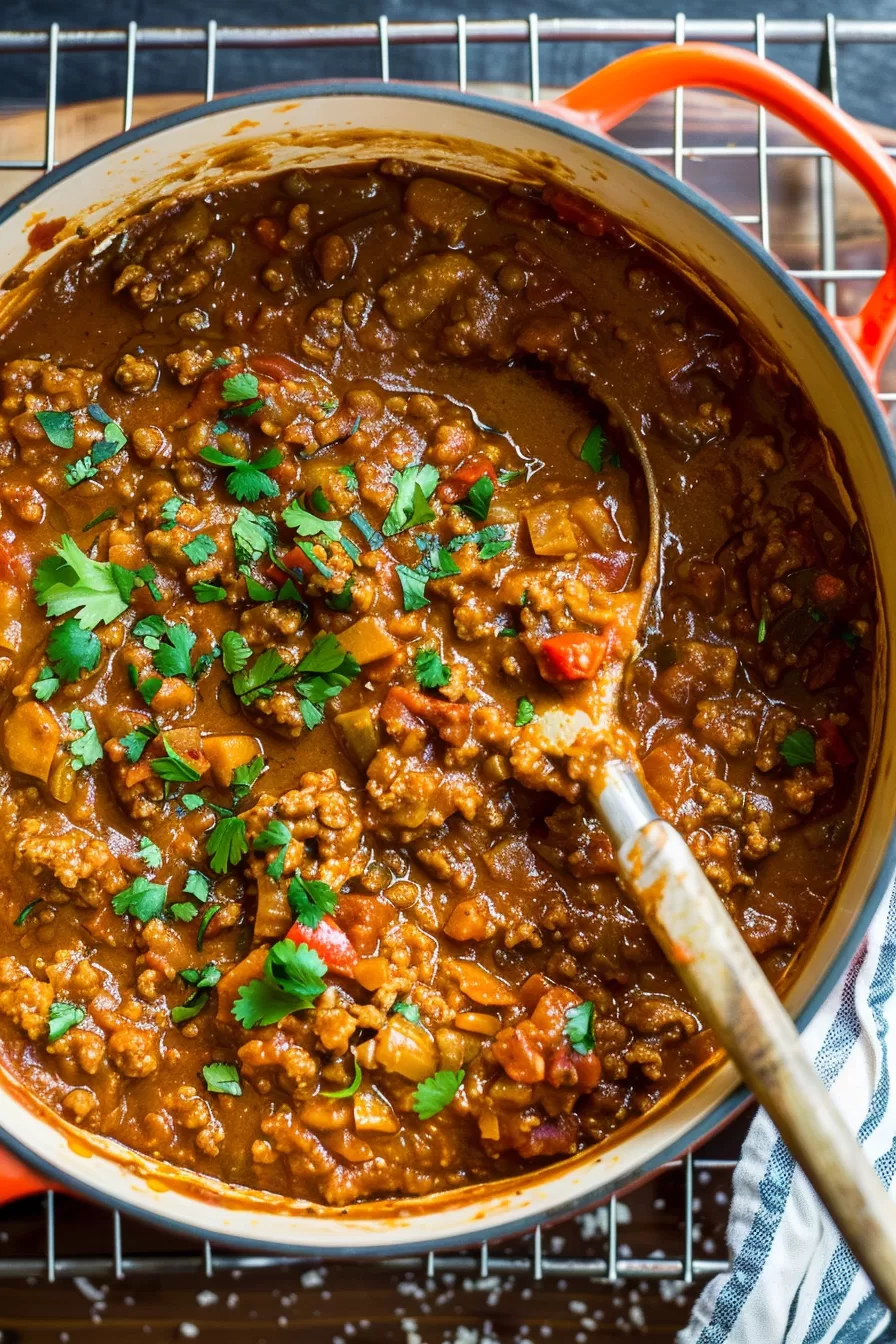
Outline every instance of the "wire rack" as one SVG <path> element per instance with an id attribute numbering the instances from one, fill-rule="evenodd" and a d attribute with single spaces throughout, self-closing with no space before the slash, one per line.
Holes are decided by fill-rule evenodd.
<path id="1" fill-rule="evenodd" d="M 521 17 L 483 20 L 396 21 L 279 27 L 218 25 L 213 19 L 204 27 L 161 28 L 128 23 L 126 27 L 87 29 L 0 30 L 0 56 L 15 55 L 43 62 L 46 73 L 43 155 L 38 158 L 0 158 L 0 196 L 3 174 L 47 171 L 56 164 L 61 61 L 70 53 L 103 51 L 123 54 L 122 130 L 134 125 L 138 65 L 173 51 L 201 52 L 202 97 L 210 102 L 219 91 L 218 54 L 224 51 L 278 51 L 282 65 L 284 51 L 329 51 L 333 66 L 317 56 L 314 77 L 342 76 L 337 57 L 348 48 L 371 49 L 369 74 L 389 82 L 394 48 L 437 46 L 453 48 L 455 86 L 468 89 L 468 49 L 476 44 L 513 44 L 524 49 L 529 79 L 513 94 L 538 104 L 542 95 L 542 48 L 544 44 L 644 45 L 655 42 L 706 40 L 750 45 L 762 59 L 771 44 L 795 44 L 818 51 L 818 86 L 838 106 L 838 48 L 845 44 L 896 44 L 896 21 L 843 20 L 830 15 L 814 20 L 767 20 L 762 13 L 749 20 L 689 19 L 682 13 L 659 19 L 543 18 L 534 13 Z M 639 1259 L 620 1243 L 620 1206 L 615 1196 L 608 1201 L 606 1233 L 599 1255 L 563 1256 L 544 1249 L 552 1244 L 539 1226 L 531 1237 L 492 1251 L 486 1241 L 468 1251 L 383 1259 L 384 1268 L 416 1271 L 429 1277 L 451 1271 L 486 1277 L 494 1273 L 523 1274 L 535 1279 L 584 1278 L 604 1284 L 673 1280 L 689 1286 L 727 1268 L 727 1260 L 695 1256 L 695 1181 L 730 1178 L 734 1159 L 688 1156 L 653 1173 L 674 1176 L 681 1212 L 677 1242 Z M 670 141 L 641 147 L 640 153 L 665 165 L 681 181 L 686 162 L 741 157 L 756 161 L 756 211 L 732 216 L 755 231 L 765 248 L 770 247 L 769 164 L 779 157 L 817 160 L 818 265 L 791 271 L 796 278 L 815 284 L 826 307 L 835 314 L 842 282 L 875 282 L 882 270 L 839 267 L 834 165 L 815 145 L 770 143 L 766 110 L 757 108 L 755 144 L 685 144 L 685 94 L 680 88 L 673 96 Z M 82 1275 L 132 1276 L 177 1273 L 211 1276 L 236 1269 L 254 1270 L 308 1263 L 292 1256 L 252 1255 L 216 1250 L 208 1240 L 183 1249 L 131 1252 L 119 1213 L 111 1215 L 111 1246 L 98 1255 L 58 1253 L 57 1198 L 51 1191 L 46 1197 L 42 1253 L 38 1255 L 1 1255 L 0 1280 L 37 1277 L 50 1282 Z M 896 392 L 883 392 L 882 400 L 896 403 Z"/>

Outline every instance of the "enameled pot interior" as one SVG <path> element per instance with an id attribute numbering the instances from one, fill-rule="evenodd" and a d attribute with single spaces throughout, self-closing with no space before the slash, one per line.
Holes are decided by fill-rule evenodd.
<path id="1" fill-rule="evenodd" d="M 626 151 L 537 113 L 464 96 L 401 89 L 320 87 L 223 101 L 211 112 L 190 111 L 123 138 L 59 171 L 0 214 L 0 273 L 20 266 L 35 219 L 64 217 L 100 238 L 138 206 L 167 195 L 199 193 L 220 183 L 303 164 L 320 167 L 393 155 L 491 177 L 556 180 L 594 199 L 683 261 L 780 353 L 841 445 L 875 552 L 882 606 L 878 709 L 879 756 L 838 898 L 791 986 L 787 1002 L 794 1012 L 814 1010 L 843 970 L 878 900 L 888 888 L 893 863 L 894 765 L 893 651 L 887 638 L 896 602 L 896 550 L 887 544 L 896 494 L 892 445 L 871 393 L 825 321 L 765 255 L 720 213 Z M 245 1197 L 209 1183 L 194 1186 L 180 1174 L 135 1158 L 124 1163 L 109 1154 L 120 1150 L 63 1128 L 10 1087 L 0 1089 L 0 1134 L 14 1151 L 44 1167 L 65 1184 L 143 1215 L 210 1238 L 339 1255 L 459 1244 L 516 1231 L 587 1205 L 632 1182 L 720 1125 L 732 1109 L 737 1076 L 728 1064 L 695 1083 L 677 1103 L 604 1149 L 548 1167 L 530 1178 L 412 1202 L 322 1211 L 246 1191 Z"/>

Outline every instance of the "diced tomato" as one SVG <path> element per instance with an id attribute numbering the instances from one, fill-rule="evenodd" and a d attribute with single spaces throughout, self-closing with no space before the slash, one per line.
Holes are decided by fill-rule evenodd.
<path id="1" fill-rule="evenodd" d="M 286 355 L 276 354 L 253 356 L 249 362 L 250 366 L 255 373 L 272 379 L 277 382 L 304 377 L 305 375 L 300 365 Z"/>
<path id="2" fill-rule="evenodd" d="M 184 419 L 186 424 L 192 424 L 201 419 L 216 419 L 224 404 L 221 388 L 224 381 L 238 371 L 233 366 L 213 368 L 203 376 L 198 385 L 196 392 L 185 413 Z"/>
<path id="3" fill-rule="evenodd" d="M 827 745 L 831 759 L 836 766 L 843 768 L 847 768 L 855 763 L 855 758 L 846 743 L 837 725 L 830 719 L 826 718 L 819 723 L 818 727 L 819 735 Z"/>
<path id="4" fill-rule="evenodd" d="M 438 492 L 440 499 L 447 503 L 454 503 L 466 497 L 471 487 L 485 475 L 489 476 L 494 484 L 497 480 L 496 469 L 490 459 L 483 454 L 478 454 L 464 461 L 454 473 L 439 486 Z"/>
<path id="5" fill-rule="evenodd" d="M 601 237 L 607 232 L 611 222 L 610 216 L 600 207 L 580 197 L 560 189 L 552 189 L 545 193 L 545 198 L 553 211 L 561 221 L 571 224 L 584 234 L 593 237 Z"/>
<path id="6" fill-rule="evenodd" d="M 296 546 L 289 551 L 279 562 L 268 565 L 265 570 L 266 575 L 274 582 L 284 582 L 284 571 L 297 571 L 307 578 L 314 572 L 314 567 L 311 561 L 303 550 Z"/>
<path id="7" fill-rule="evenodd" d="M 823 572 L 816 576 L 813 586 L 813 596 L 818 603 L 825 605 L 833 605 L 843 602 L 847 595 L 847 586 L 845 580 L 827 572 Z"/>
<path id="8" fill-rule="evenodd" d="M 286 937 L 298 946 L 305 944 L 321 958 L 334 973 L 353 978 L 358 956 L 347 935 L 330 916 L 324 915 L 315 930 L 297 922 L 289 929 Z"/>
<path id="9" fill-rule="evenodd" d="M 270 251 L 277 253 L 281 251 L 280 242 L 286 230 L 284 223 L 280 220 L 269 217 L 261 217 L 253 223 L 253 232 L 258 242 Z"/>
<path id="10" fill-rule="evenodd" d="M 584 680 L 593 678 L 603 662 L 608 649 L 608 638 L 606 634 L 598 635 L 586 632 L 570 632 L 548 638 L 541 644 L 541 654 L 549 676 L 565 680 Z"/>
<path id="11" fill-rule="evenodd" d="M 337 909 L 340 923 L 358 956 L 367 957 L 374 955 L 377 951 L 382 934 L 397 918 L 396 907 L 384 897 L 363 893 L 350 893 L 341 895 Z"/>
<path id="12" fill-rule="evenodd" d="M 0 580 L 16 587 L 26 584 L 30 576 L 31 564 L 27 552 L 20 545 L 14 533 L 10 531 L 2 531 L 0 535 Z"/>

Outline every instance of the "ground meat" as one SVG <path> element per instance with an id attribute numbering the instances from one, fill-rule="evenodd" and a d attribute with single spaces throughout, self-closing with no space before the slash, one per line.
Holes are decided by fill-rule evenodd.
<path id="1" fill-rule="evenodd" d="M 37 1040 L 46 1034 L 48 1013 L 53 999 L 53 991 L 50 985 L 35 978 L 11 956 L 0 958 L 0 1012 L 24 1031 L 31 1040 Z"/>
<path id="2" fill-rule="evenodd" d="M 73 828 L 56 835 L 37 818 L 24 818 L 19 825 L 15 846 L 17 861 L 35 875 L 46 869 L 65 892 L 72 892 L 80 904 L 95 907 L 122 889 L 126 884 L 120 865 L 105 841 L 82 830 Z"/>

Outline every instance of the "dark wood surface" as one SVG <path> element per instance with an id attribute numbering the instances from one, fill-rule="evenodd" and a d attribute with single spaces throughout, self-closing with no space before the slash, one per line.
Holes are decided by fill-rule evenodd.
<path id="1" fill-rule="evenodd" d="M 685 1320 L 699 1286 L 629 1282 L 611 1287 L 587 1278 L 549 1279 L 537 1284 L 523 1276 L 493 1275 L 483 1283 L 474 1272 L 425 1279 L 424 1267 L 396 1273 L 366 1261 L 347 1264 L 218 1272 L 210 1280 L 198 1274 L 136 1274 L 117 1284 L 111 1272 L 72 1282 L 0 1278 L 0 1344 L 62 1344 L 99 1339 L 122 1344 L 193 1339 L 259 1344 L 302 1338 L 303 1344 L 473 1344 L 489 1339 L 525 1344 L 535 1341 L 618 1341 L 638 1335 L 670 1339 Z M 771 246 L 789 266 L 804 268 L 818 266 L 817 164 L 804 158 L 773 159 L 769 174 Z M 681 1256 L 684 1236 L 684 1189 L 680 1173 L 665 1173 L 625 1200 L 619 1234 L 620 1254 Z M 686 97 L 685 144 L 756 144 L 756 110 L 736 99 L 691 92 Z M 884 255 L 883 231 L 863 193 L 837 173 L 838 264 L 842 267 L 878 267 Z M 756 214 L 759 205 L 756 158 L 688 162 L 685 177 L 736 215 Z M 57 1255 L 111 1255 L 112 1222 L 110 1213 L 64 1196 L 57 1198 Z M 0 1271 L 11 1259 L 45 1254 L 42 1197 L 32 1197 L 0 1211 Z M 66 157 L 120 129 L 121 104 L 107 100 L 60 110 L 59 155 Z M 729 1178 L 718 1173 L 696 1187 L 694 1251 L 698 1257 L 723 1257 Z M 599 1258 L 606 1256 L 605 1215 L 596 1214 L 545 1231 L 544 1253 Z M 42 152 L 42 113 L 26 112 L 0 120 L 5 157 L 29 157 Z M 664 98 L 622 128 L 619 136 L 640 147 L 671 143 L 671 101 Z M 196 1254 L 195 1243 L 180 1242 L 125 1220 L 124 1255 Z M 138 122 L 196 100 L 191 96 L 158 95 L 137 100 Z M 735 1157 L 745 1129 L 742 1118 L 704 1149 L 707 1155 Z M 870 288 L 863 282 L 843 282 L 839 288 L 840 310 L 854 311 Z M 0 180 L 0 197 L 18 190 L 33 174 L 5 173 Z M 787 128 L 771 124 L 771 143 L 800 143 Z M 881 138 L 896 143 L 893 133 L 881 131 Z"/>

